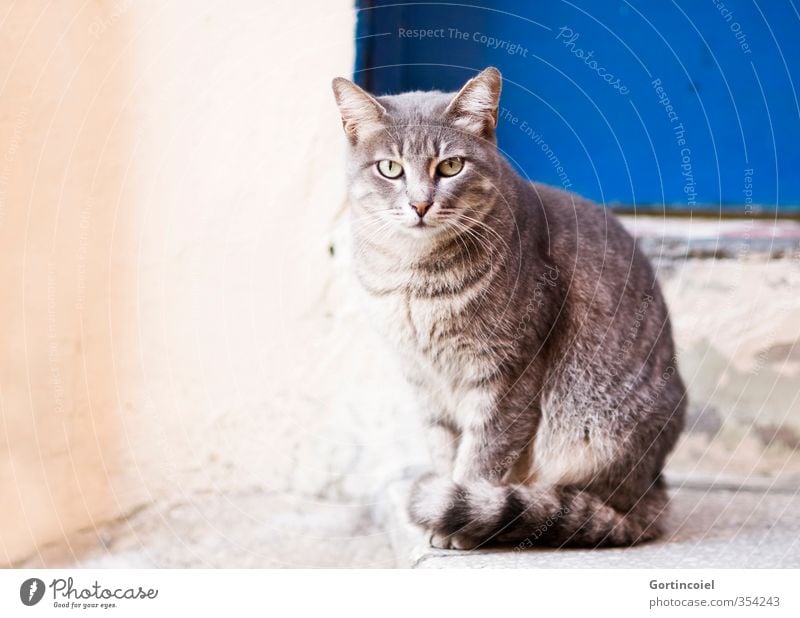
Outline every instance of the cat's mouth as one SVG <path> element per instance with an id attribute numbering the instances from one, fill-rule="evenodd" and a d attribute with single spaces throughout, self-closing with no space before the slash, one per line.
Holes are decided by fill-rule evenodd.
<path id="1" fill-rule="evenodd" d="M 432 234 L 436 234 L 439 227 L 433 222 L 421 219 L 409 225 L 406 228 L 409 232 L 416 236 L 422 237 L 426 237 Z"/>
<path id="2" fill-rule="evenodd" d="M 405 221 L 403 225 L 404 229 L 410 230 L 416 232 L 423 229 L 430 229 L 434 227 L 431 223 L 422 218 L 418 218 L 414 221 Z"/>
<path id="3" fill-rule="evenodd" d="M 443 229 L 440 221 L 439 221 L 427 217 L 423 218 L 418 218 L 414 221 L 406 221 L 403 226 L 407 233 L 418 238 L 429 238 L 438 235 Z"/>

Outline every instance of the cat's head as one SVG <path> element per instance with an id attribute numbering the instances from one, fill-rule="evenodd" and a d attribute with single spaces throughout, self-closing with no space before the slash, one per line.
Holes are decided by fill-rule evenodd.
<path id="1" fill-rule="evenodd" d="M 350 147 L 348 168 L 350 196 L 356 210 L 355 217 L 377 232 L 421 238 L 430 238 L 468 226 L 470 219 L 480 218 L 496 190 L 493 182 L 498 159 L 495 134 L 502 77 L 498 70 L 490 67 L 468 81 L 458 93 L 416 92 L 375 98 L 345 78 L 335 78 L 332 85 Z"/>

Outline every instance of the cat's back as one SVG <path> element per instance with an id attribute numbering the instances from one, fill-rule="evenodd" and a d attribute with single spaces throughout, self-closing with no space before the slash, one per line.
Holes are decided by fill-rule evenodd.
<path id="1" fill-rule="evenodd" d="M 624 356 L 641 353 L 646 354 L 656 340 L 660 341 L 658 357 L 668 357 L 673 353 L 667 307 L 654 272 L 647 258 L 638 247 L 633 237 L 610 210 L 577 195 L 557 188 L 530 182 L 524 192 L 527 202 L 526 208 L 539 209 L 542 214 L 539 218 L 544 229 L 531 233 L 530 243 L 544 244 L 549 257 L 557 266 L 563 306 L 559 312 L 563 335 L 582 343 L 586 351 L 602 348 L 609 350 L 625 350 Z M 636 336 L 629 335 L 633 327 Z"/>
<path id="2" fill-rule="evenodd" d="M 600 252 L 612 258 L 621 255 L 629 259 L 634 252 L 635 244 L 634 239 L 610 210 L 577 194 L 537 182 L 528 182 L 527 199 L 529 206 L 532 201 L 543 213 L 545 232 L 553 253 L 566 253 L 583 257 L 596 257 Z M 634 257 L 637 262 L 642 260 L 643 256 Z"/>
<path id="3" fill-rule="evenodd" d="M 595 295 L 601 292 L 598 283 L 607 291 L 626 288 L 645 292 L 657 288 L 653 271 L 648 260 L 638 247 L 633 237 L 609 209 L 576 194 L 545 184 L 530 182 L 524 190 L 526 207 L 540 210 L 539 224 L 543 229 L 535 231 L 535 242 L 545 245 L 545 250 L 569 279 L 571 286 L 580 288 L 587 287 L 593 289 Z"/>

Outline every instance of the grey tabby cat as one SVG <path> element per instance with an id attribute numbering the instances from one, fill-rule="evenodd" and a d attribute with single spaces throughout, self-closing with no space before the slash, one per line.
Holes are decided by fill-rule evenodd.
<path id="1" fill-rule="evenodd" d="M 495 134 L 502 77 L 495 68 L 487 68 L 456 93 L 416 92 L 375 98 L 342 77 L 332 82 L 349 145 L 348 177 L 357 274 L 369 298 L 368 309 L 402 358 L 407 379 L 417 391 L 436 470 L 415 480 L 408 509 L 413 522 L 429 530 L 434 547 L 472 548 L 487 542 L 587 546 L 626 546 L 658 537 L 668 500 L 661 469 L 682 428 L 687 395 L 677 370 L 667 308 L 651 267 L 630 236 L 608 211 L 576 195 L 520 178 L 497 150 Z"/>

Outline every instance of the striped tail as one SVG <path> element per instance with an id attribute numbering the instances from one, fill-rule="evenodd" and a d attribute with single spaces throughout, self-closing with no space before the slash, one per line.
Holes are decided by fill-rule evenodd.
<path id="1" fill-rule="evenodd" d="M 588 491 L 568 486 L 560 486 L 543 489 L 524 485 L 498 485 L 479 480 L 460 485 L 447 478 L 428 475 L 417 480 L 411 489 L 409 513 L 412 522 L 432 532 L 431 544 L 444 548 L 471 549 L 487 543 L 515 543 L 520 548 L 538 545 L 587 547 L 628 546 L 652 540 L 661 535 L 660 518 L 665 514 L 668 500 L 663 484 L 658 479 L 631 501 L 632 507 L 624 512 L 616 509 L 599 497 Z M 621 497 L 630 498 L 628 493 Z"/>

